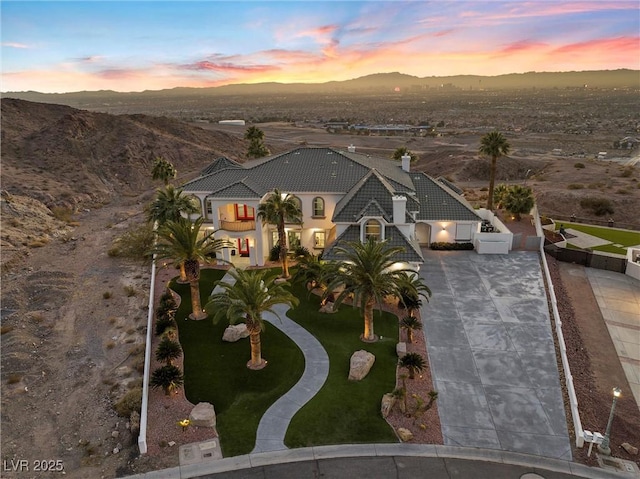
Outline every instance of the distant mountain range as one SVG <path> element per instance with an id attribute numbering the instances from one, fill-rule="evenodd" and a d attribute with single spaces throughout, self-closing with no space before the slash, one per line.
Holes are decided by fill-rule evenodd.
<path id="1" fill-rule="evenodd" d="M 75 92 L 59 94 L 29 91 L 25 92 L 4 92 L 0 96 L 46 103 L 58 103 L 72 105 L 76 102 L 101 100 L 126 102 L 133 99 L 201 96 L 296 94 L 323 94 L 392 92 L 409 93 L 432 89 L 492 90 L 513 89 L 583 88 L 609 89 L 614 88 L 640 88 L 640 70 L 619 69 L 619 70 L 562 72 L 532 72 L 491 76 L 465 75 L 438 77 L 419 77 L 396 72 L 390 73 L 379 73 L 343 81 L 333 81 L 322 83 L 275 83 L 237 84 L 206 88 L 187 88 L 181 87 L 164 90 L 125 93 L 108 90 Z"/>

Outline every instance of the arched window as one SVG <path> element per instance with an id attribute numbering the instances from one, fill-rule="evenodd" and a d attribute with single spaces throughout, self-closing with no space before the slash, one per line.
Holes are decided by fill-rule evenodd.
<path id="1" fill-rule="evenodd" d="M 376 241 L 381 240 L 382 236 L 382 228 L 380 222 L 374 219 L 369 219 L 365 224 L 364 238 L 367 242 L 371 237 Z"/>
<path id="2" fill-rule="evenodd" d="M 301 199 L 294 195 L 290 195 L 290 200 L 296 204 L 300 210 L 301 212 L 302 210 L 302 204 Z M 285 217 L 285 222 L 290 223 L 292 223 L 293 222 L 291 218 L 287 217 L 286 219 Z"/>
<path id="3" fill-rule="evenodd" d="M 315 197 L 313 200 L 313 217 L 324 217 L 325 215 L 325 203 L 323 198 L 319 197 Z"/>

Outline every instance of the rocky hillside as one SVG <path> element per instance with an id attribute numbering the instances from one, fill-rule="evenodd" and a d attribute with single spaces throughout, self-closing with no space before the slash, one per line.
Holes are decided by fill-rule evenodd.
<path id="1" fill-rule="evenodd" d="M 78 110 L 66 106 L 36 103 L 6 98 L 1 100 L 2 128 L 2 189 L 13 195 L 28 196 L 49 206 L 64 206 L 74 208 L 89 208 L 112 200 L 115 195 L 132 196 L 153 187 L 150 172 L 154 157 L 161 156 L 173 162 L 181 178 L 186 178 L 217 157 L 223 155 L 240 160 L 246 150 L 246 145 L 224 132 L 208 131 L 171 119 L 141 115 L 112 115 Z"/>

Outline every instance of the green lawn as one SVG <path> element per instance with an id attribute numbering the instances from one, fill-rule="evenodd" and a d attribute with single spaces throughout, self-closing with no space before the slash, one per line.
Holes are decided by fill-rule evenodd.
<path id="1" fill-rule="evenodd" d="M 217 427 L 220 434 L 220 444 L 225 457 L 250 453 L 254 446 L 257 427 L 264 412 L 299 380 L 304 370 L 304 356 L 296 344 L 274 326 L 267 324 L 262 337 L 262 353 L 269 365 L 261 371 L 251 371 L 245 367 L 250 357 L 249 337 L 234 343 L 223 342 L 221 338 L 227 325 L 222 321 L 215 326 L 210 319 L 199 321 L 184 320 L 190 312 L 190 294 L 188 285 L 172 283 L 171 287 L 184 298 L 176 315 L 181 343 L 184 351 L 185 392 L 188 400 L 195 404 L 205 401 L 214 405 L 217 417 Z M 224 270 L 203 270 L 201 277 L 201 297 L 204 306 L 216 280 L 223 278 Z"/>
<path id="2" fill-rule="evenodd" d="M 358 310 L 344 304 L 336 314 L 319 314 L 319 298 L 308 295 L 304 287 L 295 287 L 294 292 L 301 301 L 299 306 L 288 313 L 290 317 L 308 330 L 322 343 L 330 358 L 329 376 L 321 391 L 294 416 L 286 435 L 285 444 L 293 448 L 319 445 L 357 443 L 377 443 L 398 442 L 394 432 L 380 414 L 380 404 L 383 394 L 393 391 L 395 387 L 395 375 L 397 360 L 395 349 L 398 335 L 398 322 L 396 317 L 387 313 L 375 312 L 374 331 L 383 338 L 375 343 L 368 344 L 360 341 L 359 336 L 363 330 L 363 320 Z M 349 360 L 354 351 L 364 349 L 376 355 L 376 361 L 367 377 L 359 382 L 348 381 Z"/>
<path id="3" fill-rule="evenodd" d="M 586 233 L 623 246 L 622 248 L 611 244 L 593 247 L 593 250 L 618 254 L 622 255 L 626 255 L 626 247 L 634 246 L 640 244 L 640 232 L 621 230 L 611 228 L 571 223 L 562 223 L 556 222 L 556 230 L 559 230 L 561 223 L 565 228 L 569 228 Z M 574 245 L 568 244 L 567 246 L 576 249 L 580 249 Z"/>

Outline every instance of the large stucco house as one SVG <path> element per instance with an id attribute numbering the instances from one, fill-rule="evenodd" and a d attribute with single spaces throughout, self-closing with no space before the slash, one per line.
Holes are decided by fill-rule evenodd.
<path id="1" fill-rule="evenodd" d="M 298 198 L 303 214 L 303 224 L 288 224 L 287 229 L 289 245 L 301 244 L 314 254 L 323 253 L 323 259 L 333 259 L 335 245 L 343 241 L 365 240 L 371 236 L 405 248 L 397 261 L 408 263 L 418 268 L 423 260 L 421 248 L 433 242 L 471 242 L 482 220 L 465 199 L 446 184 L 418 171 L 411 172 L 408 155 L 400 162 L 359 153 L 351 146 L 344 150 L 329 148 L 298 148 L 288 152 L 241 164 L 223 157 L 217 159 L 204 169 L 199 177 L 185 184 L 184 192 L 199 198 L 206 228 L 216 229 L 215 237 L 231 240 L 235 246 L 224 252 L 225 259 L 232 261 L 240 256 L 249 257 L 250 265 L 264 265 L 270 250 L 278 240 L 275 226 L 262 223 L 255 214 L 261 201 L 276 188 Z"/>

